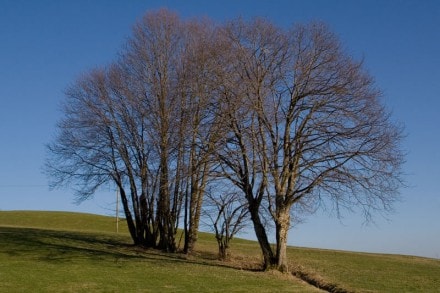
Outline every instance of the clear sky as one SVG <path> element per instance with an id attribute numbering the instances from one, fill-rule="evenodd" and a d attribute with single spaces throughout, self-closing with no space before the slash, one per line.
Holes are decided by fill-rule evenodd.
<path id="1" fill-rule="evenodd" d="M 289 245 L 348 250 L 406 254 L 440 258 L 440 172 L 440 1 L 381 1 L 275 0 L 271 1 L 245 0 L 210 1 L 206 0 L 165 1 L 58 0 L 0 0 L 0 210 L 59 210 L 88 212 L 111 215 L 115 205 L 115 191 L 102 189 L 92 200 L 75 205 L 73 193 L 70 189 L 49 191 L 48 180 L 41 172 L 46 154 L 45 145 L 53 139 L 56 123 L 61 117 L 59 106 L 64 97 L 63 91 L 82 73 L 96 66 L 105 65 L 114 60 L 130 33 L 132 25 L 148 10 L 166 7 L 177 12 L 182 18 L 206 16 L 220 22 L 238 16 L 245 17 L 264 16 L 281 26 L 289 26 L 293 23 L 316 20 L 325 21 L 340 38 L 349 53 L 356 58 L 363 58 L 366 67 L 384 93 L 384 103 L 393 111 L 393 119 L 405 124 L 407 136 L 402 147 L 408 154 L 404 170 L 409 188 L 401 189 L 402 201 L 395 205 L 395 212 L 384 217 L 377 215 L 375 224 L 363 225 L 363 219 L 356 214 L 345 214 L 343 219 L 339 220 L 325 212 L 308 217 L 306 222 L 292 229 L 289 235 Z M 251 232 L 243 237 L 253 238 Z"/>

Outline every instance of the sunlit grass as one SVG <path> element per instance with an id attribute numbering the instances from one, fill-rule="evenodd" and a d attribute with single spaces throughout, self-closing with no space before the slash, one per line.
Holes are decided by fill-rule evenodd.
<path id="1" fill-rule="evenodd" d="M 236 238 L 232 243 L 230 262 L 216 261 L 217 245 L 212 234 L 200 233 L 196 253 L 189 257 L 182 254 L 167 254 L 154 250 L 137 249 L 130 245 L 131 241 L 122 223 L 119 234 L 115 234 L 115 222 L 114 218 L 85 214 L 46 212 L 0 212 L 0 292 L 173 292 L 177 291 L 196 292 L 289 292 L 314 292 L 316 289 L 292 276 L 273 272 L 260 272 L 255 270 L 261 263 L 260 251 L 257 242 Z M 288 252 L 292 269 L 317 281 L 321 284 L 329 284 L 338 289 L 357 292 L 440 292 L 440 260 L 408 256 L 373 254 L 290 247 Z"/>
<path id="2" fill-rule="evenodd" d="M 81 231 L 114 232 L 116 232 L 116 219 L 114 218 L 91 214 L 67 212 L 39 211 L 0 211 L 0 225 L 2 226 L 29 227 L 49 229 L 55 229 Z M 124 233 L 128 232 L 126 224 L 122 219 L 119 228 L 119 232 Z"/>
<path id="3" fill-rule="evenodd" d="M 71 223 L 65 223 L 69 230 L 60 230 L 61 226 L 48 220 L 57 230 L 50 230 L 34 227 L 45 225 L 47 217 L 50 218 L 50 212 L 31 221 L 34 228 L 13 227 L 10 222 L 1 227 L 4 223 L 1 219 L 4 215 L 0 212 L 0 292 L 173 292 L 177 291 L 192 292 L 266 292 L 270 291 L 299 292 L 315 292 L 314 288 L 293 278 L 287 278 L 267 273 L 238 269 L 205 257 L 203 252 L 199 256 L 188 258 L 180 254 L 167 254 L 152 250 L 137 249 L 130 245 L 130 239 L 126 233 L 102 232 L 95 232 L 95 229 L 86 228 L 91 231 L 74 231 Z M 27 221 L 36 214 L 19 212 L 20 217 L 27 216 Z M 18 219 L 14 222 L 19 226 L 23 225 L 23 219 Z M 12 212 L 8 217 L 15 217 Z M 76 213 L 77 218 L 83 216 Z M 86 215 L 87 220 L 93 219 Z M 98 221 L 112 219 L 104 218 Z"/>
<path id="4" fill-rule="evenodd" d="M 440 292 L 440 260 L 409 256 L 362 253 L 327 250 L 300 248 L 291 248 L 288 253 L 293 264 L 300 266 L 303 271 L 331 283 L 336 284 L 343 288 L 358 292 Z"/>

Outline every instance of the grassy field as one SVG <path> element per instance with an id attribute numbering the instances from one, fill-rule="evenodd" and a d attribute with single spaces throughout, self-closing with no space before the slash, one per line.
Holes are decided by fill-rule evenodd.
<path id="1" fill-rule="evenodd" d="M 190 257 L 179 254 L 167 254 L 152 250 L 135 249 L 130 245 L 130 239 L 122 222 L 120 232 L 116 235 L 114 219 L 97 215 L 56 212 L 15 212 L 0 212 L 0 292 L 196 292 L 319 292 L 319 290 L 296 277 L 274 272 L 261 272 L 250 270 L 258 266 L 260 259 L 258 246 L 255 242 L 238 239 L 233 242 L 231 261 L 223 263 L 216 260 L 216 244 L 212 235 L 201 233 L 198 244 L 197 253 Z M 356 253 L 291 247 L 288 252 L 292 264 L 292 268 L 296 275 L 315 283 L 326 286 L 334 291 L 361 292 L 440 292 L 440 260 L 405 256 Z"/>

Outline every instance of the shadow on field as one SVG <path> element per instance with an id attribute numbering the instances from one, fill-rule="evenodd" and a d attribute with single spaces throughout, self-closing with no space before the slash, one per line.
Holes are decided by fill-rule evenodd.
<path id="1" fill-rule="evenodd" d="M 192 259 L 182 254 L 170 254 L 151 249 L 144 249 L 136 247 L 127 243 L 128 238 L 115 235 L 97 234 L 69 231 L 61 231 L 30 228 L 0 227 L 0 254 L 6 254 L 11 257 L 25 258 L 52 263 L 61 262 L 71 262 L 77 260 L 104 261 L 110 262 L 122 265 L 126 261 L 146 261 L 155 262 L 160 261 L 161 264 L 194 263 L 200 265 L 223 267 L 227 268 L 236 269 L 232 266 L 213 261 L 212 256 L 202 256 Z"/>
<path id="2" fill-rule="evenodd" d="M 37 258 L 42 261 L 69 261 L 73 258 L 79 257 L 84 258 L 102 259 L 122 257 L 131 257 L 127 255 L 110 249 L 124 244 L 105 235 L 99 236 L 83 233 L 27 228 L 0 227 L 0 253 L 6 253 L 11 256 L 17 256 Z"/>
<path id="3" fill-rule="evenodd" d="M 151 249 L 144 249 L 128 244 L 130 237 L 113 234 L 102 234 L 82 232 L 50 230 L 31 228 L 9 227 L 0 227 L 0 260 L 3 254 L 10 258 L 21 260 L 33 260 L 53 264 L 78 262 L 82 265 L 88 262 L 102 265 L 106 263 L 120 267 L 133 262 L 148 262 L 152 265 L 169 266 L 175 266 L 181 264 L 191 264 L 214 267 L 222 267 L 234 270 L 261 271 L 261 267 L 255 263 L 242 260 L 228 262 L 221 262 L 217 260 L 217 254 L 209 251 L 200 251 L 193 255 L 189 256 L 177 253 L 173 254 Z M 332 283 L 328 283 L 312 274 L 305 273 L 299 268 L 295 268 L 292 275 L 322 290 L 335 293 L 346 293 L 350 292 Z"/>

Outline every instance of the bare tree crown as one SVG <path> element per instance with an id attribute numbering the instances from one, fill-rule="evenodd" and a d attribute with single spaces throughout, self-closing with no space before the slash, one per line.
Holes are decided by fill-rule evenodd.
<path id="1" fill-rule="evenodd" d="M 381 101 L 382 96 L 373 79 L 364 69 L 362 63 L 355 60 L 344 51 L 337 37 L 323 23 L 298 24 L 286 30 L 262 18 L 246 21 L 239 19 L 218 26 L 208 20 L 183 21 L 175 14 L 166 10 L 147 13 L 133 28 L 133 33 L 117 62 L 106 68 L 92 71 L 77 80 L 67 91 L 63 118 L 59 125 L 57 138 L 49 145 L 50 157 L 46 165 L 54 185 L 70 183 L 78 187 L 80 199 L 88 198 L 100 186 L 113 182 L 119 188 L 130 231 L 135 243 L 162 248 L 171 251 L 176 250 L 175 236 L 179 222 L 183 218 L 185 229 L 185 251 L 190 251 L 196 241 L 204 194 L 213 179 L 228 180 L 241 191 L 263 253 L 265 267 L 276 266 L 282 270 L 287 269 L 286 248 L 288 228 L 301 210 L 314 211 L 324 203 L 330 203 L 339 214 L 342 208 L 360 207 L 368 220 L 374 211 L 390 210 L 402 183 L 401 168 L 404 158 L 400 145 L 403 130 L 394 123 Z M 277 247 L 273 252 L 268 240 L 266 221 L 271 221 L 275 227 Z"/>

